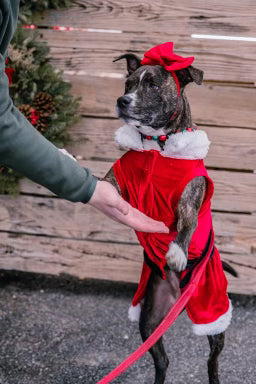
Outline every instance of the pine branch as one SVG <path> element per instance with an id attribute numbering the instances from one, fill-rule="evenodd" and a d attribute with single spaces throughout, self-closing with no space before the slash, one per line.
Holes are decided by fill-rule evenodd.
<path id="1" fill-rule="evenodd" d="M 47 43 L 38 40 L 39 32 L 35 31 L 25 30 L 19 25 L 15 33 L 8 51 L 8 62 L 7 67 L 13 69 L 12 82 L 9 86 L 10 88 L 10 94 L 14 103 L 31 123 L 49 140 L 58 146 L 64 146 L 70 139 L 68 132 L 68 128 L 78 121 L 81 117 L 79 113 L 79 108 L 81 97 L 75 97 L 70 94 L 71 84 L 64 80 L 62 71 L 56 70 L 50 62 L 49 54 L 50 50 Z M 53 8 L 66 7 L 72 4 L 69 0 L 46 0 L 42 1 L 32 0 L 29 1 L 21 0 L 21 17 L 28 22 L 27 17 L 32 17 L 32 13 L 42 11 L 49 8 Z M 19 190 L 18 186 L 18 182 L 21 176 L 15 172 L 6 168 L 0 168 L 0 193 L 17 194 Z M 33 124 L 31 119 L 32 113 L 37 116 Z"/>

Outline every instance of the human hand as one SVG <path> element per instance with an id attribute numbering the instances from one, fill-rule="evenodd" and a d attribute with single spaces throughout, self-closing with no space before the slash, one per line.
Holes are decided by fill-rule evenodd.
<path id="1" fill-rule="evenodd" d="M 97 182 L 95 190 L 91 198 L 88 203 L 96 208 L 106 215 L 114 220 L 124 224 L 138 231 L 144 232 L 169 233 L 169 229 L 162 222 L 156 221 L 150 218 L 135 208 L 134 208 L 121 197 L 114 186 L 108 182 L 99 180 Z"/>

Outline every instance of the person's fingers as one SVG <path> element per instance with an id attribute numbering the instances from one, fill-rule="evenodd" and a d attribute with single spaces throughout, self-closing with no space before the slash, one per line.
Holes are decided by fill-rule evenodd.
<path id="1" fill-rule="evenodd" d="M 116 190 L 109 182 L 103 181 L 98 181 L 94 193 L 89 201 L 89 203 L 111 218 L 128 226 L 138 231 L 144 232 L 165 233 L 169 233 L 169 229 L 162 222 L 156 221 L 142 213 L 138 209 L 134 208 L 120 196 Z"/>
<path id="2" fill-rule="evenodd" d="M 131 227 L 137 231 L 143 232 L 162 233 L 169 233 L 169 229 L 163 222 L 157 221 L 147 216 L 143 213 L 129 205 L 129 212 L 126 216 L 122 215 L 119 211 L 111 209 L 109 210 L 108 214 L 111 218 L 128 226 Z"/>
<path id="3" fill-rule="evenodd" d="M 129 217 L 127 221 L 127 225 L 129 225 L 136 229 L 138 231 L 144 232 L 169 233 L 169 229 L 163 222 L 157 221 L 147 216 L 146 215 L 135 208 L 132 208 L 132 213 L 130 217 Z"/>

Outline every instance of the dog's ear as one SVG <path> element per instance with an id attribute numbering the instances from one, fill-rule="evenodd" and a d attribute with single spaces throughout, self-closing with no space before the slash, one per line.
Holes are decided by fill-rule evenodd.
<path id="1" fill-rule="evenodd" d="M 187 84 L 194 81 L 196 84 L 201 85 L 203 80 L 203 76 L 204 72 L 201 70 L 196 68 L 191 65 L 189 67 L 179 70 L 175 72 L 182 87 L 186 86 Z"/>
<path id="2" fill-rule="evenodd" d="M 135 71 L 141 66 L 140 61 L 141 63 L 141 59 L 134 54 L 128 53 L 129 54 L 124 54 L 120 56 L 114 60 L 112 61 L 115 62 L 122 59 L 126 59 L 127 63 L 127 70 L 129 75 L 130 75 Z"/>

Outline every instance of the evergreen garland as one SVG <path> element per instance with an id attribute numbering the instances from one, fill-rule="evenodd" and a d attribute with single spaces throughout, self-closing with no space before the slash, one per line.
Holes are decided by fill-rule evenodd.
<path id="1" fill-rule="evenodd" d="M 6 65 L 6 72 L 9 78 L 9 91 L 14 103 L 37 130 L 42 133 L 45 137 L 56 145 L 63 147 L 69 139 L 67 128 L 75 123 L 79 120 L 80 116 L 78 112 L 79 107 L 80 97 L 74 98 L 70 93 L 71 84 L 63 80 L 62 76 L 63 72 L 55 69 L 50 63 L 49 52 L 50 50 L 46 42 L 40 42 L 38 39 L 39 32 L 24 30 L 19 24 L 8 50 L 8 61 Z M 54 8 L 71 5 L 69 0 L 49 0 L 41 1 L 33 0 L 29 1 L 21 0 L 20 17 L 21 20 L 29 21 L 34 11 L 41 11 L 49 7 Z M 12 170 L 0 166 L 0 193 L 17 194 L 19 190 L 18 187 L 18 181 L 21 176 Z"/>
<path id="2" fill-rule="evenodd" d="M 10 84 L 10 94 L 16 107 L 26 104 L 34 106 L 40 92 L 50 95 L 53 101 L 54 107 L 53 112 L 48 117 L 48 125 L 44 135 L 48 139 L 58 146 L 62 146 L 67 143 L 68 137 L 67 127 L 78 121 L 79 117 L 78 110 L 80 98 L 74 98 L 69 92 L 71 84 L 63 80 L 62 75 L 62 71 L 57 71 L 49 62 L 49 47 L 45 42 L 41 42 L 37 40 L 39 34 L 38 30 L 33 32 L 24 30 L 20 27 L 18 27 L 8 51 L 8 55 L 9 61 L 7 66 L 14 70 L 12 77 L 12 84 Z"/>
<path id="3" fill-rule="evenodd" d="M 39 15 L 39 13 L 44 11 L 48 9 L 54 9 L 70 7 L 72 5 L 72 1 L 70 0 L 20 0 L 20 7 L 19 20 L 24 23 L 29 23 L 32 19 L 36 20 Z"/>

